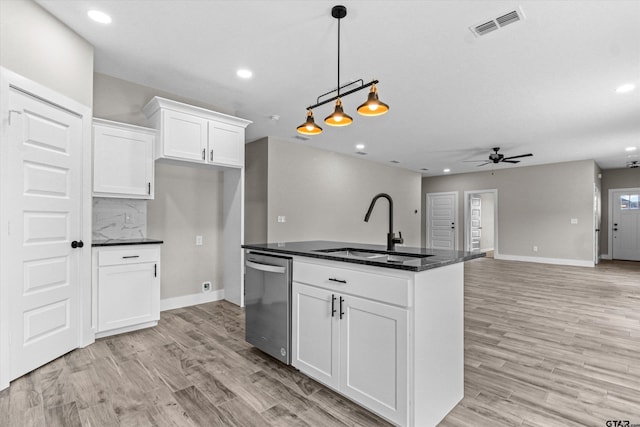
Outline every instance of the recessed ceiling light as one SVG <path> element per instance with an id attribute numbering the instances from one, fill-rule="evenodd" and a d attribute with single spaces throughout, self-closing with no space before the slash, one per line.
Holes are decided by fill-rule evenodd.
<path id="1" fill-rule="evenodd" d="M 88 12 L 88 16 L 93 20 L 96 22 L 104 24 L 108 24 L 112 22 L 112 18 L 104 12 L 96 10 L 91 10 L 89 11 Z"/>
<path id="2" fill-rule="evenodd" d="M 365 148 L 365 145 L 361 143 L 356 145 L 356 149 L 361 150 Z"/>
<path id="3" fill-rule="evenodd" d="M 625 151 L 629 152 L 633 152 L 633 151 L 637 150 L 637 147 L 629 147 L 625 148 Z"/>
<path id="4" fill-rule="evenodd" d="M 449 173 L 451 170 L 448 168 L 446 168 L 442 171 L 445 173 Z"/>
<path id="5" fill-rule="evenodd" d="M 236 75 L 242 78 L 243 78 L 247 79 L 252 77 L 252 71 L 251 71 L 247 69 L 238 69 Z"/>
<path id="6" fill-rule="evenodd" d="M 628 84 L 624 84 L 618 87 L 616 90 L 617 93 L 625 93 L 633 91 L 635 88 L 635 84 L 630 83 Z"/>

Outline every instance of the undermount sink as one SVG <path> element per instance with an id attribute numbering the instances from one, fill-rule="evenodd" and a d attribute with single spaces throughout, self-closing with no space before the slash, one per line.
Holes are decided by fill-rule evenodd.
<path id="1" fill-rule="evenodd" d="M 325 253 L 334 256 L 359 259 L 384 262 L 400 263 L 429 257 L 433 255 L 401 253 L 390 253 L 382 251 L 367 250 L 354 248 L 338 248 L 334 249 L 328 249 L 316 250 L 315 252 Z"/>

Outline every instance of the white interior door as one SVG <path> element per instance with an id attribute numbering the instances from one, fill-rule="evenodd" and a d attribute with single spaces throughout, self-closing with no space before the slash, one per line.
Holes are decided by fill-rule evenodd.
<path id="1" fill-rule="evenodd" d="M 612 228 L 611 232 L 613 241 L 612 246 L 612 259 L 640 261 L 640 189 L 630 190 L 614 191 L 612 199 Z"/>
<path id="2" fill-rule="evenodd" d="M 458 195 L 456 191 L 449 193 L 431 193 L 427 194 L 427 248 L 438 249 L 453 250 L 457 249 L 457 203 Z"/>
<path id="3" fill-rule="evenodd" d="M 80 248 L 73 249 L 70 242 L 81 239 L 82 189 L 82 118 L 66 110 L 12 88 L 9 93 L 9 108 L 10 112 L 7 185 L 9 205 L 7 209 L 8 226 L 7 235 L 9 249 L 5 264 L 9 286 L 9 332 L 11 339 L 9 354 L 9 377 L 14 379 L 78 347 L 80 342 L 79 300 Z"/>
<path id="4" fill-rule="evenodd" d="M 600 248 L 599 241 L 600 237 L 601 219 L 601 201 L 600 190 L 594 182 L 594 264 L 598 264 L 600 257 Z"/>
<path id="5" fill-rule="evenodd" d="M 482 198 L 478 195 L 471 195 L 469 200 L 470 206 L 470 251 L 478 251 L 481 249 L 482 229 Z"/>

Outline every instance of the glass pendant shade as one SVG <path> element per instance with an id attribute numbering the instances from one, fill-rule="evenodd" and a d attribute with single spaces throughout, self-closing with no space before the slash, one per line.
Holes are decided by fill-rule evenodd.
<path id="1" fill-rule="evenodd" d="M 369 93 L 367 101 L 360 105 L 357 110 L 360 115 L 367 116 L 378 116 L 384 114 L 389 111 L 389 106 L 378 99 L 377 89 L 374 83 Z"/>
<path id="2" fill-rule="evenodd" d="M 341 100 L 338 97 L 336 104 L 334 112 L 330 115 L 326 117 L 324 121 L 327 125 L 339 127 L 346 126 L 351 124 L 353 120 L 350 116 L 344 113 Z"/>
<path id="3" fill-rule="evenodd" d="M 297 127 L 297 131 L 301 134 L 306 135 L 316 135 L 322 133 L 322 128 L 315 124 L 312 111 L 308 110 L 306 122 L 301 125 Z"/>

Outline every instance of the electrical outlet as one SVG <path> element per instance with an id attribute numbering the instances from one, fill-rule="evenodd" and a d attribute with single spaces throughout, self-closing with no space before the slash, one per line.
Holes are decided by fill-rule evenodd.
<path id="1" fill-rule="evenodd" d="M 578 224 L 578 219 L 576 218 L 571 218 L 570 223 L 573 225 Z"/>
<path id="2" fill-rule="evenodd" d="M 126 213 L 126 211 L 124 215 L 124 220 L 125 224 L 132 224 L 134 221 L 134 215 L 130 213 Z"/>
<path id="3" fill-rule="evenodd" d="M 278 216 L 277 218 L 277 222 L 280 223 L 285 223 L 286 221 L 286 216 Z"/>
<path id="4" fill-rule="evenodd" d="M 199 235 L 197 235 L 195 244 L 198 246 L 204 245 L 203 244 L 203 236 Z"/>
<path id="5" fill-rule="evenodd" d="M 211 287 L 212 285 L 210 281 L 206 281 L 202 283 L 202 292 L 204 293 L 209 292 L 211 291 Z"/>
<path id="6" fill-rule="evenodd" d="M 538 252 L 538 246 L 533 246 L 533 252 Z"/>

